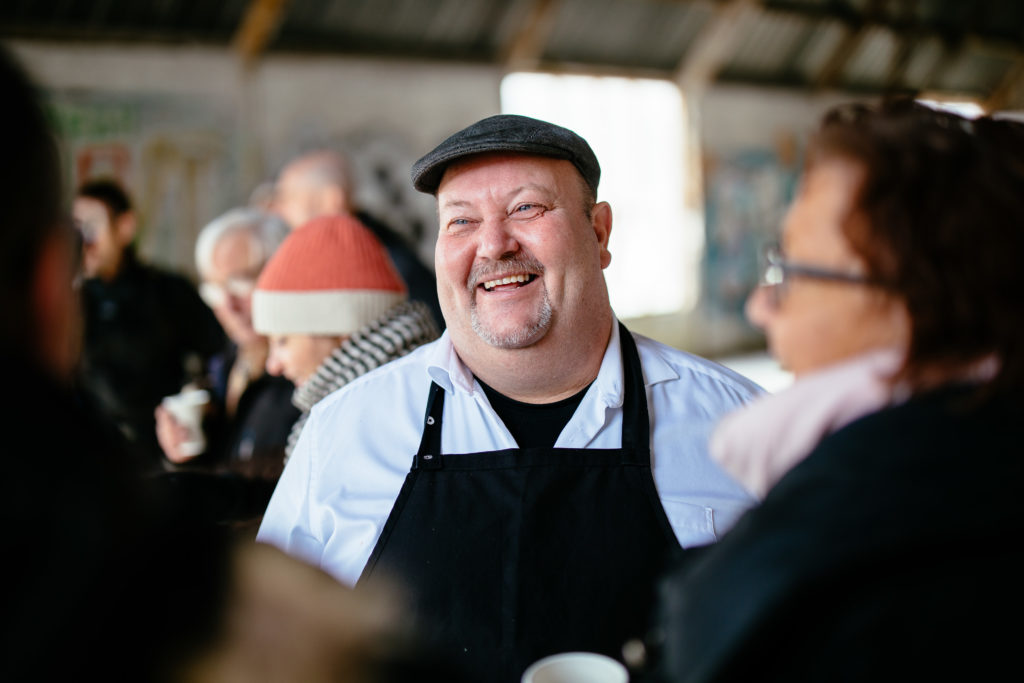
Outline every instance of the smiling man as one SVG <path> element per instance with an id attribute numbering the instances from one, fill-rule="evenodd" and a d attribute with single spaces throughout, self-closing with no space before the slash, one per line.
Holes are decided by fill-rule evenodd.
<path id="1" fill-rule="evenodd" d="M 502 115 L 482 120 L 447 139 L 413 166 L 414 187 L 436 196 L 440 226 L 435 255 L 439 298 L 448 329 L 440 339 L 347 385 L 315 406 L 267 511 L 259 538 L 316 564 L 347 583 L 387 580 L 405 590 L 418 628 L 473 681 L 517 681 L 530 662 L 556 652 L 587 649 L 619 657 L 623 642 L 646 631 L 655 579 L 665 563 L 683 549 L 713 542 L 752 501 L 746 492 L 711 463 L 706 448 L 709 430 L 720 416 L 754 397 L 759 387 L 717 365 L 628 332 L 611 310 L 603 272 L 610 262 L 611 207 L 597 200 L 600 165 L 586 141 L 565 128 L 526 117 Z"/>

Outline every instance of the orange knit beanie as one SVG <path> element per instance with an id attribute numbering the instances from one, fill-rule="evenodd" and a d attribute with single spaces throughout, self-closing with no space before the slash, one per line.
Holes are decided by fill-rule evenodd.
<path id="1" fill-rule="evenodd" d="M 253 297 L 252 314 L 254 328 L 259 334 L 271 335 L 307 334 L 314 335 L 349 335 L 380 317 L 395 305 L 407 300 L 406 288 L 383 246 L 370 231 L 351 216 L 326 216 L 311 220 L 293 231 L 275 252 L 260 274 Z"/>

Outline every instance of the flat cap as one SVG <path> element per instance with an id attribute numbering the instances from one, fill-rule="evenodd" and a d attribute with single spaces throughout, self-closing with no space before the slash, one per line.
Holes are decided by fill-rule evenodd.
<path id="1" fill-rule="evenodd" d="M 551 123 L 524 116 L 503 114 L 488 117 L 452 135 L 414 164 L 411 173 L 414 187 L 421 192 L 435 194 L 447 167 L 454 162 L 473 155 L 496 152 L 515 152 L 564 159 L 574 164 L 590 188 L 596 193 L 600 177 L 600 166 L 589 144 L 573 131 Z"/>

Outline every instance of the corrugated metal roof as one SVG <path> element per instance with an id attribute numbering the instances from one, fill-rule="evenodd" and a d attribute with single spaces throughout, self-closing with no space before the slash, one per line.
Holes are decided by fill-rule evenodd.
<path id="1" fill-rule="evenodd" d="M 1013 0 L 574 0 L 157 0 L 143 3 L 132 0 L 8 0 L 0 4 L 0 37 L 77 41 L 166 42 L 245 46 L 256 57 L 268 53 L 297 52 L 381 56 L 415 60 L 457 60 L 492 63 L 505 67 L 659 75 L 670 79 L 695 70 L 714 82 L 743 82 L 787 88 L 821 89 L 937 91 L 986 98 L 1014 90 L 1007 81 L 1024 70 L 1024 3 Z M 694 50 L 702 34 L 711 30 L 730 39 L 726 50 Z"/>

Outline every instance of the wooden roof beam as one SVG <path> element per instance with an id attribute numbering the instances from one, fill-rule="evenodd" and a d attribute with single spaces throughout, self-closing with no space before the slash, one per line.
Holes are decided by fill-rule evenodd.
<path id="1" fill-rule="evenodd" d="M 555 23 L 562 0 L 533 0 L 524 20 L 519 29 L 503 50 L 501 60 L 508 71 L 534 70 L 541 64 L 545 47 Z"/>
<path id="2" fill-rule="evenodd" d="M 873 26 L 865 17 L 876 15 L 881 4 L 881 0 L 869 0 L 864 12 L 859 18 L 845 17 L 843 21 L 845 34 L 828 59 L 814 80 L 813 86 L 817 89 L 825 89 L 833 87 L 837 84 L 844 69 L 850 58 L 855 54 Z"/>
<path id="3" fill-rule="evenodd" d="M 905 89 L 905 77 L 906 71 L 915 50 L 920 43 L 918 32 L 912 29 L 910 32 L 896 33 L 897 47 L 890 64 L 886 80 L 886 89 L 890 91 L 896 91 Z M 903 19 L 908 23 L 912 22 L 917 8 L 918 0 L 906 0 L 902 7 Z"/>
<path id="4" fill-rule="evenodd" d="M 1014 63 L 1007 71 L 1000 83 L 988 97 L 982 105 L 986 111 L 992 112 L 1010 109 L 1024 109 L 1024 54 L 1019 53 Z"/>
<path id="5" fill-rule="evenodd" d="M 252 0 L 245 12 L 242 22 L 232 40 L 233 47 L 246 67 L 251 67 L 264 51 L 272 39 L 285 15 L 285 11 L 290 0 Z"/>
<path id="6" fill-rule="evenodd" d="M 711 18 L 701 30 L 684 56 L 676 71 L 675 82 L 686 92 L 702 91 L 712 84 L 734 51 L 739 35 L 739 29 L 743 18 L 759 9 L 761 5 L 760 0 L 730 0 L 717 4 Z"/>

